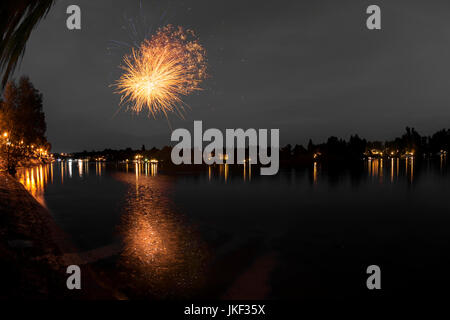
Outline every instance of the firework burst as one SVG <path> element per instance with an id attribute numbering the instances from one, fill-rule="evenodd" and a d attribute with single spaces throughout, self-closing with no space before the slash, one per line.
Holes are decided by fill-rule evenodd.
<path id="1" fill-rule="evenodd" d="M 145 110 L 154 117 L 161 112 L 167 117 L 168 113 L 175 112 L 182 116 L 184 108 L 183 97 L 201 89 L 200 84 L 206 77 L 206 52 L 199 42 L 192 30 L 185 30 L 181 27 L 175 27 L 169 25 L 160 29 L 150 39 L 143 42 L 139 49 L 133 49 L 131 54 L 124 57 L 122 68 L 124 72 L 115 85 L 117 93 L 121 95 L 121 104 L 126 103 L 133 112 L 139 113 Z"/>

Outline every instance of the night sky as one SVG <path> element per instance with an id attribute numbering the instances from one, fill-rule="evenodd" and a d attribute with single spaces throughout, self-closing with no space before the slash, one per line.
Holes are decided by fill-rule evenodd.
<path id="1" fill-rule="evenodd" d="M 172 128 L 192 128 L 194 120 L 203 120 L 204 128 L 279 128 L 281 144 L 307 143 L 309 138 L 319 143 L 331 135 L 346 138 L 355 132 L 366 138 L 382 140 L 401 135 L 406 125 L 413 126 L 422 134 L 430 134 L 439 129 L 450 126 L 450 20 L 448 16 L 450 1 L 316 1 L 236 1 L 232 0 L 144 1 L 139 11 L 139 0 L 115 1 L 108 0 L 82 1 L 59 0 L 31 35 L 23 61 L 15 76 L 28 75 L 37 88 L 43 93 L 49 140 L 55 153 L 109 148 L 140 147 L 143 143 L 148 148 L 170 144 L 170 126 L 163 116 L 153 119 L 144 114 L 138 116 L 122 111 L 116 113 L 119 107 L 119 97 L 110 86 L 120 75 L 119 65 L 127 47 L 111 48 L 111 40 L 131 42 L 130 32 L 123 28 L 127 23 L 126 16 L 134 17 L 137 25 L 144 28 L 144 18 L 151 23 L 146 26 L 155 28 L 166 23 L 192 28 L 198 35 L 208 54 L 210 78 L 202 85 L 205 90 L 186 99 L 191 108 L 182 120 L 173 115 L 169 118 Z M 380 5 L 382 12 L 382 31 L 369 31 L 366 27 L 366 7 L 372 4 Z M 72 4 L 80 5 L 82 13 L 82 31 L 71 31 L 66 28 L 66 7 Z"/>

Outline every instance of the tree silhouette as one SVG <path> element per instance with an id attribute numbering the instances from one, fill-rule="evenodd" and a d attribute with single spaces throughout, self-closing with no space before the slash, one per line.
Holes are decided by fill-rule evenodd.
<path id="1" fill-rule="evenodd" d="M 21 77 L 18 87 L 14 82 L 8 82 L 5 88 L 4 94 L 4 98 L 0 105 L 0 128 L 2 136 L 1 145 L 1 154 L 7 168 L 10 172 L 14 172 L 18 162 L 28 157 L 35 156 L 40 156 L 51 148 L 45 136 L 46 124 L 42 101 L 42 94 L 35 88 L 27 77 Z"/>

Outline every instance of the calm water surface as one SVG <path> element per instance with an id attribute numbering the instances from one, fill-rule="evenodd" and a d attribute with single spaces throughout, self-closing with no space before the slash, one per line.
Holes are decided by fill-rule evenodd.
<path id="1" fill-rule="evenodd" d="M 393 159 L 368 161 L 346 167 L 324 168 L 319 164 L 300 169 L 282 169 L 276 177 L 259 176 L 259 170 L 241 167 L 237 170 L 222 166 L 207 169 L 201 173 L 167 174 L 155 164 L 140 164 L 90 163 L 83 161 L 64 162 L 21 170 L 17 176 L 31 194 L 50 210 L 56 221 L 82 252 L 89 252 L 90 261 L 101 273 L 110 277 L 125 294 L 131 297 L 155 297 L 184 296 L 237 298 L 327 298 L 337 299 L 370 295 L 365 285 L 367 265 L 376 264 L 382 268 L 383 297 L 423 295 L 425 289 L 431 296 L 450 283 L 445 266 L 449 264 L 450 234 L 450 182 L 446 157 L 433 160 Z"/>

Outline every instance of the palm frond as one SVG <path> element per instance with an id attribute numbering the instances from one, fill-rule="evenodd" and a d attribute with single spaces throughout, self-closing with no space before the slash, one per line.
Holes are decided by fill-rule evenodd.
<path id="1" fill-rule="evenodd" d="M 0 48 L 0 70 L 2 77 L 1 88 L 4 88 L 10 76 L 15 69 L 22 58 L 25 51 L 27 41 L 32 31 L 39 21 L 47 15 L 55 0 L 12 0 L 4 1 L 0 4 L 0 33 L 1 37 Z"/>

